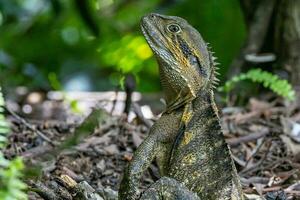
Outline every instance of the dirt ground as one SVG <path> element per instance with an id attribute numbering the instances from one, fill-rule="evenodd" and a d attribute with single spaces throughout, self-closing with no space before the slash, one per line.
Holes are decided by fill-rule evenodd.
<path id="1" fill-rule="evenodd" d="M 92 111 L 88 109 L 81 113 L 73 113 L 65 101 L 44 98 L 33 104 L 27 101 L 19 102 L 10 99 L 7 105 L 9 109 L 8 118 L 12 125 L 12 133 L 9 137 L 9 144 L 5 151 L 6 157 L 11 158 L 17 155 L 22 156 L 27 166 L 25 181 L 33 188 L 37 182 L 49 187 L 62 175 L 67 175 L 77 182 L 85 181 L 96 190 L 100 188 L 108 188 L 117 192 L 125 165 L 132 157 L 134 151 L 147 135 L 150 125 L 159 118 L 158 111 L 151 112 L 152 105 L 147 106 L 148 110 L 141 107 L 142 103 L 136 104 L 130 118 L 118 111 L 113 115 L 109 112 L 100 110 L 106 106 L 98 104 L 92 105 L 97 112 L 97 125 L 93 127 L 88 126 L 91 119 L 85 116 Z M 250 99 L 247 107 L 224 107 L 221 111 L 221 119 L 225 137 L 232 150 L 232 155 L 238 170 L 245 193 L 264 196 L 268 199 L 300 199 L 300 113 L 280 100 L 274 100 L 270 102 L 254 99 Z M 141 190 L 145 188 L 159 177 L 155 161 L 145 174 L 142 181 Z M 44 199 L 34 192 L 29 192 L 29 199 Z M 119 109 L 115 104 L 110 108 Z M 119 103 L 112 100 L 112 104 Z"/>

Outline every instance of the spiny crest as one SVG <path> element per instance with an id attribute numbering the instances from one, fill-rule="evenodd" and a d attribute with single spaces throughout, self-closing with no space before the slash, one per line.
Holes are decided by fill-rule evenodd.
<path id="1" fill-rule="evenodd" d="M 216 66 L 221 64 L 217 62 L 216 63 L 217 57 L 214 56 L 214 52 L 211 49 L 211 47 L 208 42 L 207 44 L 207 46 L 209 53 L 209 54 L 211 58 L 212 71 L 211 82 L 211 87 L 213 90 L 216 89 L 217 85 L 218 85 L 220 80 L 216 77 L 220 75 L 220 73 L 216 70 L 219 70 L 219 68 L 220 67 Z"/>

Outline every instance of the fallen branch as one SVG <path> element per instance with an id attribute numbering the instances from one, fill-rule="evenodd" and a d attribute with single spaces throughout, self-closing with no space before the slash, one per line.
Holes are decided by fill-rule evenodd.
<path id="1" fill-rule="evenodd" d="M 13 111 L 6 106 L 5 109 L 15 118 L 23 124 L 29 129 L 36 133 L 39 136 L 45 141 L 47 142 L 53 146 L 54 146 L 57 144 L 54 142 L 43 133 L 39 130 L 35 128 L 32 124 L 28 123 L 28 122 Z"/>
<path id="2" fill-rule="evenodd" d="M 236 146 L 242 143 L 244 143 L 248 142 L 253 141 L 266 136 L 269 132 L 267 131 L 261 131 L 263 132 L 253 133 L 245 136 L 234 138 L 232 138 L 226 139 L 226 142 L 231 146 Z"/>
<path id="3" fill-rule="evenodd" d="M 133 110 L 137 116 L 139 120 L 140 119 L 149 129 L 153 124 L 154 123 L 150 120 L 145 118 L 142 112 L 140 107 L 137 103 L 133 103 L 132 106 Z"/>

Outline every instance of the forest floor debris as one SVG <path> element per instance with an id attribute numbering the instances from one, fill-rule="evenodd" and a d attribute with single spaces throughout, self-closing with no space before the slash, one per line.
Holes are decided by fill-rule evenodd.
<path id="1" fill-rule="evenodd" d="M 112 116 L 101 110 L 93 116 L 99 116 L 96 127 L 88 127 L 90 118 L 85 118 L 81 123 L 77 120 L 47 119 L 37 119 L 22 117 L 11 111 L 8 116 L 12 126 L 12 133 L 9 137 L 9 144 L 4 152 L 7 158 L 11 158 L 18 155 L 23 157 L 28 167 L 28 173 L 33 175 L 26 177 L 26 182 L 33 186 L 41 182 L 46 187 L 50 187 L 59 177 L 66 175 L 78 183 L 84 181 L 97 191 L 101 189 L 117 191 L 125 165 L 132 157 L 134 151 L 146 136 L 151 123 L 156 120 L 144 119 L 137 104 L 134 104 L 134 110 L 138 111 L 138 116 L 129 123 L 125 115 Z M 238 170 L 245 194 L 267 195 L 268 199 L 300 199 L 300 193 L 300 132 L 300 112 L 292 111 L 279 101 L 270 103 L 251 98 L 247 108 L 233 107 L 227 107 L 223 109 L 222 120 L 222 125 L 226 139 L 231 148 L 234 160 Z M 158 178 L 157 169 L 154 162 L 143 178 L 141 189 L 145 189 L 150 184 Z M 30 191 L 30 199 L 42 199 L 39 195 Z M 76 135 L 76 130 L 85 126 L 81 131 L 84 135 Z M 66 109 L 62 102 L 60 110 Z"/>

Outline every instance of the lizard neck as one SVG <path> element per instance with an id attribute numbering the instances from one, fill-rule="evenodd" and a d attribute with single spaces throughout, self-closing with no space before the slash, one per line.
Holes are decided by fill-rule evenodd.
<path id="1" fill-rule="evenodd" d="M 209 110 L 210 112 L 210 118 L 217 118 L 219 121 L 219 116 L 218 112 L 219 112 L 215 102 L 213 90 L 209 89 L 207 90 L 202 90 L 198 92 L 197 96 L 193 101 L 192 103 L 193 111 L 195 114 L 203 111 L 204 110 Z"/>
<path id="2" fill-rule="evenodd" d="M 175 151 L 191 142 L 196 135 L 201 134 L 205 134 L 205 130 L 209 130 L 210 134 L 219 136 L 212 139 L 213 143 L 218 143 L 221 138 L 221 141 L 223 136 L 222 131 L 220 124 L 218 112 L 214 99 L 213 90 L 203 90 L 198 93 L 195 99 L 191 102 L 186 104 L 182 110 L 181 123 L 175 140 L 173 145 L 170 159 L 173 158 Z M 188 132 L 185 131 L 188 130 Z"/>

